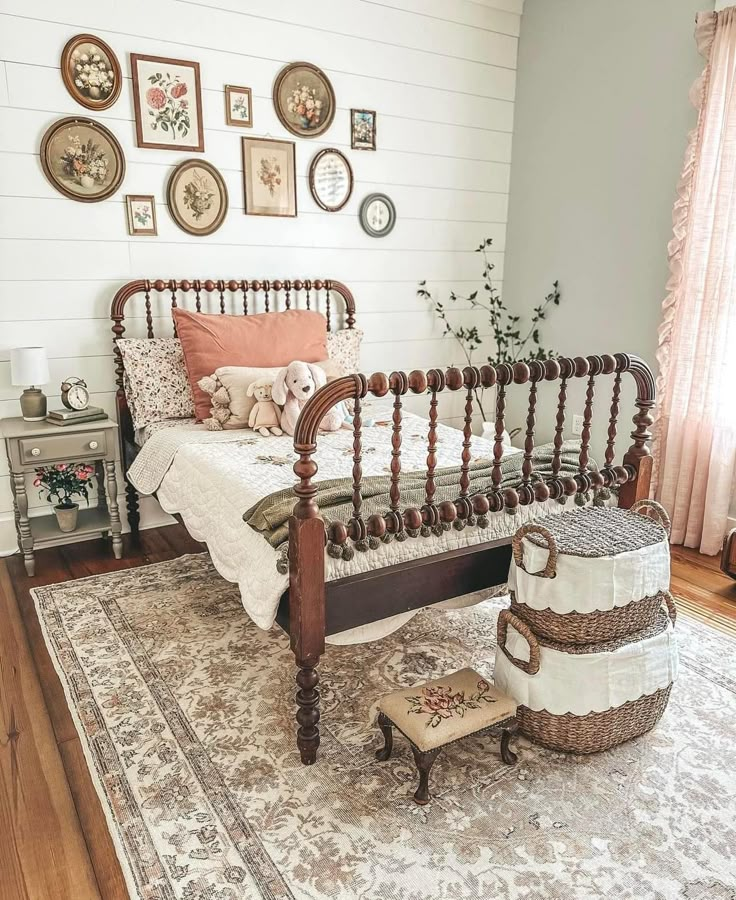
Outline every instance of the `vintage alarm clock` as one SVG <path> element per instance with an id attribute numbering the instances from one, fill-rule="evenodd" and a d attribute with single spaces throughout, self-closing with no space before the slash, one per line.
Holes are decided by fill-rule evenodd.
<path id="1" fill-rule="evenodd" d="M 64 406 L 71 410 L 80 411 L 88 407 L 90 396 L 86 383 L 82 378 L 70 377 L 64 380 L 61 385 L 61 399 Z"/>

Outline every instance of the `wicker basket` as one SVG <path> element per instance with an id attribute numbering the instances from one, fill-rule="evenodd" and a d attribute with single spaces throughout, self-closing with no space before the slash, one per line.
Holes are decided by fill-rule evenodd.
<path id="1" fill-rule="evenodd" d="M 641 735 L 653 728 L 664 713 L 672 687 L 671 683 L 635 699 L 601 712 L 593 711 L 580 716 L 572 713 L 554 714 L 545 709 L 534 710 L 520 703 L 517 713 L 520 730 L 532 740 L 550 749 L 581 754 L 600 752 Z M 542 677 L 541 650 L 546 647 L 574 656 L 583 656 L 588 653 L 614 652 L 621 647 L 658 635 L 668 628 L 667 616 L 660 610 L 654 624 L 626 640 L 614 640 L 592 645 L 566 644 L 538 638 L 529 627 L 509 610 L 500 612 L 497 629 L 498 649 L 512 665 L 530 677 Z M 506 648 L 507 631 L 510 624 L 529 644 L 529 660 L 516 659 Z M 505 683 L 497 657 L 495 680 L 502 690 L 515 694 Z M 668 605 L 669 617 L 674 626 L 676 616 L 674 605 Z"/>
<path id="2" fill-rule="evenodd" d="M 586 566 L 595 566 L 598 558 L 615 556 L 617 551 L 616 541 L 625 530 L 624 551 L 646 546 L 647 541 L 661 544 L 667 540 L 670 524 L 666 511 L 657 502 L 645 500 L 635 504 L 630 511 L 596 509 L 575 511 L 561 516 L 547 527 L 536 523 L 527 524 L 518 530 L 512 542 L 515 569 L 535 579 L 555 579 L 558 575 L 558 565 L 564 557 L 584 557 Z M 541 637 L 564 643 L 583 644 L 614 640 L 631 635 L 654 624 L 664 601 L 672 609 L 673 603 L 669 591 L 659 590 L 650 596 L 631 596 L 624 604 L 605 610 L 562 612 L 554 608 L 554 599 L 550 591 L 550 606 L 541 610 L 524 602 L 524 590 L 516 578 L 517 589 L 511 591 L 511 611 Z M 548 550 L 546 566 L 538 572 L 528 572 L 524 563 L 524 537 Z M 628 517 L 647 507 L 655 512 L 662 524 L 657 529 Z M 580 536 L 589 534 L 588 528 L 594 535 L 582 549 L 577 548 L 586 541 Z M 575 592 L 575 587 L 571 584 L 568 592 Z"/>

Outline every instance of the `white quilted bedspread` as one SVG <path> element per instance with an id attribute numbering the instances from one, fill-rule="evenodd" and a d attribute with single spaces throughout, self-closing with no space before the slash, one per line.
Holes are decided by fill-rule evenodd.
<path id="1" fill-rule="evenodd" d="M 179 427 L 158 429 L 148 437 L 130 471 L 129 478 L 142 494 L 156 493 L 165 511 L 180 514 L 192 537 L 206 543 L 218 572 L 227 580 L 239 584 L 244 609 L 258 626 L 267 629 L 273 624 L 281 594 L 288 588 L 288 577 L 276 571 L 277 551 L 260 535 L 243 522 L 242 513 L 270 493 L 295 484 L 293 439 L 287 436 L 262 438 L 250 431 L 210 432 L 189 422 Z M 532 517 L 565 510 L 558 503 L 534 504 L 514 514 L 492 514 L 489 528 L 468 527 L 462 531 L 450 530 L 442 535 L 383 544 L 375 551 L 356 553 L 350 562 L 325 556 L 326 578 L 331 580 L 478 543 L 512 535 L 522 523 Z M 319 436 L 316 457 L 319 468 L 317 479 L 349 476 L 352 468 L 352 429 Z M 363 472 L 365 476 L 388 473 L 391 447 L 388 420 L 379 418 L 386 410 L 376 410 L 376 425 L 363 428 Z M 405 412 L 403 416 L 402 470 L 426 470 L 427 421 Z M 463 436 L 458 429 L 437 425 L 437 467 L 459 465 Z M 473 458 L 492 456 L 493 443 L 474 436 L 472 447 Z"/>

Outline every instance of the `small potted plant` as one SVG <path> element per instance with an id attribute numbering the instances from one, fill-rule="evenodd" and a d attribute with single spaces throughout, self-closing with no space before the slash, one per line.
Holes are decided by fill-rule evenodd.
<path id="1" fill-rule="evenodd" d="M 60 530 L 66 533 L 74 531 L 77 526 L 79 504 L 73 502 L 72 497 L 76 495 L 83 496 L 89 505 L 89 490 L 94 472 L 94 466 L 82 463 L 72 464 L 63 463 L 52 466 L 37 468 L 34 486 L 40 487 L 39 496 L 44 497 L 50 503 L 54 497 L 58 501 L 54 506 L 54 510 Z"/>

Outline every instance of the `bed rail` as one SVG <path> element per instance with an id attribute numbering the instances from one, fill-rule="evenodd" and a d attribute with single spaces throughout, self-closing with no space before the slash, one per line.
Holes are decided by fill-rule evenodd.
<path id="1" fill-rule="evenodd" d="M 289 526 L 289 612 L 291 640 L 297 663 L 298 744 L 304 764 L 314 763 L 319 742 L 319 680 L 316 667 L 325 646 L 325 595 L 324 562 L 325 546 L 334 555 L 352 551 L 349 541 L 359 550 L 366 550 L 371 542 L 390 539 L 402 540 L 448 529 L 488 525 L 488 513 L 514 510 L 538 501 L 588 495 L 603 489 L 618 488 L 620 506 L 627 507 L 648 496 L 651 471 L 649 443 L 655 394 L 654 379 L 648 365 L 636 356 L 617 354 L 456 368 L 344 376 L 323 387 L 307 402 L 298 420 L 294 437 L 297 500 Z M 347 522 L 332 522 L 326 531 L 315 497 L 317 466 L 314 458 L 320 421 L 337 402 L 354 399 L 352 515 Z M 386 513 L 362 516 L 362 428 L 361 401 L 369 394 L 377 397 L 392 396 L 390 504 Z M 429 395 L 425 500 L 421 506 L 401 507 L 402 398 L 408 393 Z M 457 499 L 435 503 L 438 395 L 445 391 L 464 391 L 466 395 Z M 495 433 L 491 491 L 471 494 L 470 479 L 474 392 L 479 388 L 496 388 Z M 521 480 L 518 488 L 502 488 L 502 468 L 507 392 L 511 385 L 529 384 Z M 559 383 L 554 431 L 551 479 L 537 476 L 533 466 L 538 386 L 542 381 Z M 568 388 L 573 379 L 585 379 L 582 433 L 576 474 L 560 473 Z M 597 381 L 602 376 L 612 376 L 605 446 L 601 468 L 591 469 L 590 442 Z M 619 464 L 615 463 L 622 376 L 627 373 L 635 380 L 636 396 L 631 443 Z"/>

